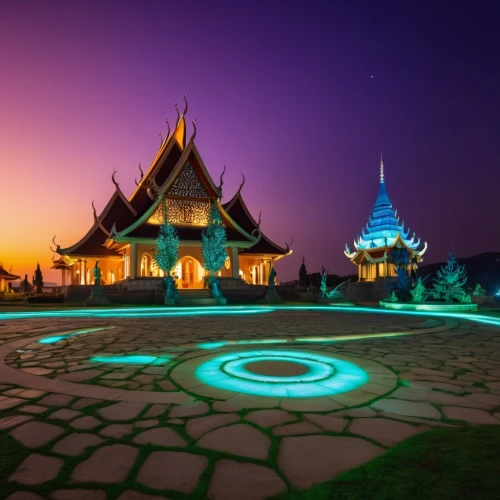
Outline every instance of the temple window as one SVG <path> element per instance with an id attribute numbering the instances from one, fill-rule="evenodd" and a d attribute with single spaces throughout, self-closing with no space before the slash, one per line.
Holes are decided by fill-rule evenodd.
<path id="1" fill-rule="evenodd" d="M 151 256 L 148 254 L 143 254 L 142 259 L 141 257 L 140 275 L 145 277 L 146 276 L 152 276 L 152 271 L 151 267 L 152 263 Z"/>

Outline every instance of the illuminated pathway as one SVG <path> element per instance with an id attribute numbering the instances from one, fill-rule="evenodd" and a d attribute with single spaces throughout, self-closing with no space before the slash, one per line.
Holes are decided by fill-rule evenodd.
<path id="1" fill-rule="evenodd" d="M 88 310 L 49 313 L 0 315 L 0 440 L 8 442 L 16 461 L 8 472 L 7 497 L 16 491 L 33 492 L 24 499 L 77 498 L 104 500 L 152 500 L 160 498 L 262 499 L 311 487 L 335 477 L 338 473 L 376 457 L 393 444 L 432 427 L 486 423 L 500 424 L 500 322 L 494 318 L 473 316 L 473 321 L 452 315 L 376 313 L 359 308 L 354 311 L 297 309 L 229 308 L 230 315 L 220 315 L 217 310 L 204 309 L 201 315 L 186 315 L 186 311 L 155 309 L 156 317 L 150 317 L 150 309 L 125 309 L 115 313 L 106 308 L 90 314 Z"/>

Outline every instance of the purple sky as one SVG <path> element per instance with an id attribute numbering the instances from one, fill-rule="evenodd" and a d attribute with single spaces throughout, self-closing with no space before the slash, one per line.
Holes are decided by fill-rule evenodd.
<path id="1" fill-rule="evenodd" d="M 264 233 L 281 245 L 294 236 L 293 255 L 277 264 L 280 279 L 296 279 L 303 255 L 310 273 L 322 267 L 339 274 L 357 271 L 342 252 L 366 223 L 378 190 L 379 157 L 383 150 L 388 192 L 401 217 L 429 246 L 425 262 L 444 260 L 452 245 L 460 258 L 500 248 L 500 213 L 497 200 L 500 183 L 500 38 L 498 34 L 499 8 L 492 2 L 358 2 L 70 1 L 22 1 L 0 1 L 0 165 L 3 186 L 0 204 L 3 232 L 0 244 L 0 258 L 17 273 L 32 272 L 39 260 L 49 282 L 59 278 L 58 273 L 48 272 L 52 255 L 48 248 L 54 233 L 60 246 L 72 245 L 92 224 L 91 200 L 100 212 L 114 190 L 110 177 L 116 167 L 119 184 L 127 196 L 133 190 L 139 160 L 147 168 L 159 148 L 158 131 L 166 132 L 165 118 L 175 122 L 174 104 L 188 94 L 189 119 L 197 118 L 197 146 L 216 183 L 225 163 L 228 167 L 224 183 L 226 201 L 232 196 L 245 173 L 244 198 L 255 217 L 262 209 Z"/>

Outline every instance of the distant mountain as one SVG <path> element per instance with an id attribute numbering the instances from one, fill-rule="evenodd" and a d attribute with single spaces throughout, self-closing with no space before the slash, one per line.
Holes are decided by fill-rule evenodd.
<path id="1" fill-rule="evenodd" d="M 490 252 L 480 254 L 467 258 L 457 258 L 459 265 L 465 264 L 468 279 L 466 287 L 472 289 L 479 283 L 486 290 L 488 294 L 494 294 L 500 291 L 500 252 Z M 425 283 L 428 288 L 431 284 L 431 280 L 438 270 L 446 262 L 431 264 L 420 266 L 417 271 L 419 276 L 423 277 L 432 274 L 431 278 Z"/>

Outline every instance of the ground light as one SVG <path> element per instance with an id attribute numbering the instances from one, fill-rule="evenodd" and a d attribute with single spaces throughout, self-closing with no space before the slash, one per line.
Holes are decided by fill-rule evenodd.
<path id="1" fill-rule="evenodd" d="M 55 343 L 70 337 L 83 334 L 99 331 L 115 328 L 113 325 L 108 327 L 100 327 L 81 330 L 76 331 L 65 334 L 62 334 L 55 336 L 46 337 L 42 339 L 38 340 L 38 343 L 45 344 L 50 344 Z"/>
<path id="2" fill-rule="evenodd" d="M 301 337 L 285 339 L 262 339 L 240 340 L 232 340 L 216 342 L 210 342 L 200 343 L 196 345 L 197 348 L 207 350 L 212 349 L 216 349 L 229 346 L 252 344 L 282 344 L 305 343 L 328 343 L 341 342 L 353 340 L 363 340 L 377 338 L 384 338 L 404 336 L 413 336 L 421 333 L 417 330 L 409 332 L 389 332 L 362 334 L 338 335 L 315 337 Z"/>
<path id="3" fill-rule="evenodd" d="M 225 390 L 242 393 L 261 396 L 295 398 L 328 396 L 351 391 L 365 384 L 369 379 L 367 372 L 351 362 L 308 352 L 279 350 L 275 351 L 266 351 L 258 350 L 227 353 L 216 357 L 200 365 L 195 371 L 195 376 L 203 383 Z M 282 363 L 295 364 L 306 368 L 306 373 L 294 376 L 267 375 L 250 371 L 247 366 L 254 363 L 262 363 L 263 361 L 272 362 L 276 364 Z"/>
<path id="4" fill-rule="evenodd" d="M 115 318 L 130 317 L 161 317 L 219 315 L 259 314 L 276 311 L 290 311 L 299 310 L 337 312 L 381 314 L 392 314 L 443 318 L 465 319 L 481 323 L 500 326 L 500 318 L 494 318 L 477 314 L 422 311 L 397 311 L 364 307 L 324 306 L 313 305 L 309 306 L 233 306 L 227 307 L 221 306 L 183 307 L 163 309 L 156 307 L 137 308 L 91 309 L 70 310 L 5 313 L 0 313 L 0 320 L 52 317 L 87 317 L 106 318 L 111 317 Z"/>
<path id="5" fill-rule="evenodd" d="M 140 365 L 157 365 L 164 364 L 170 360 L 171 356 L 164 355 L 159 357 L 148 355 L 111 355 L 107 356 L 99 356 L 91 357 L 90 362 L 105 363 L 129 364 Z"/>
<path id="6" fill-rule="evenodd" d="M 166 309 L 156 308 L 130 308 L 90 310 L 86 309 L 76 310 L 59 310 L 28 312 L 0 313 L 0 320 L 15 319 L 46 318 L 74 317 L 117 318 L 146 317 L 150 318 L 161 317 L 223 315 L 262 314 L 272 312 L 274 308 L 236 306 L 228 308 L 219 306 L 215 307 L 208 307 L 198 308 L 170 308 Z"/>

